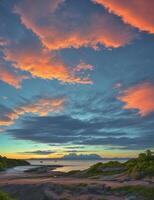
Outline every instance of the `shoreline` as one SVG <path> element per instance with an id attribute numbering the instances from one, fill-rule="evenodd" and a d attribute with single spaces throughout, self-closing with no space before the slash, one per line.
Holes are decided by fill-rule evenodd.
<path id="1" fill-rule="evenodd" d="M 27 166 L 19 166 L 8 169 L 0 172 L 0 179 L 1 177 L 0 185 L 2 185 L 9 182 L 14 184 L 18 182 L 17 180 L 21 179 L 20 180 L 19 182 L 23 184 L 27 182 L 27 184 L 33 183 L 38 182 L 36 183 L 41 183 L 45 181 L 49 182 L 51 181 L 59 183 L 59 181 L 64 180 L 69 183 L 70 182 L 78 182 L 82 182 L 81 183 L 85 181 L 91 182 L 112 183 L 112 185 L 117 184 L 119 184 L 118 185 L 131 183 L 132 184 L 139 184 L 143 185 L 154 184 L 154 177 L 150 178 L 151 179 L 146 178 L 139 180 L 124 180 L 126 179 L 121 180 L 117 179 L 119 178 L 121 174 L 117 174 L 116 176 L 113 175 L 109 176 L 105 176 L 101 178 L 79 177 L 75 177 L 67 176 L 67 172 L 55 171 L 54 170 L 61 167 L 65 167 L 62 165 L 29 165 Z M 12 169 L 19 168 L 21 167 L 25 168 L 23 169 L 25 170 L 20 170 L 16 171 Z M 25 169 L 27 167 L 30 169 Z M 9 170 L 13 170 L 9 172 L 8 173 Z M 112 177 L 112 179 L 110 178 L 108 177 Z"/>
<path id="2" fill-rule="evenodd" d="M 45 199 L 52 200 L 50 199 L 59 200 L 63 199 L 72 200 L 97 200 L 101 198 L 107 200 L 126 200 L 126 193 L 114 192 L 112 191 L 119 188 L 124 187 L 139 187 L 154 188 L 154 181 L 152 184 L 146 180 L 141 180 L 121 181 L 123 182 L 112 180 L 114 181 L 100 179 L 88 178 L 68 177 L 64 177 L 62 172 L 53 171 L 53 169 L 60 165 L 40 166 L 35 165 L 33 170 L 25 171 L 19 173 L 13 174 L 9 174 L 2 176 L 0 174 L 0 190 L 8 193 L 12 196 L 20 200 L 33 200 L 35 199 L 40 200 Z M 42 168 L 47 169 L 39 172 L 38 168 Z M 140 200 L 145 200 L 144 198 L 140 198 Z M 138 198 L 134 200 L 138 200 Z"/>
<path id="3" fill-rule="evenodd" d="M 74 165 L 68 167 L 59 163 L 52 164 L 48 164 L 44 162 L 35 164 L 30 163 L 30 165 L 25 166 L 18 166 L 0 173 L 0 190 L 1 190 L 7 193 L 11 196 L 20 200 L 63 200 L 105 200 L 153 200 L 154 192 L 154 176 L 150 176 L 150 173 L 143 176 L 137 176 L 129 171 L 135 168 L 128 167 L 131 165 L 135 167 L 137 161 L 138 165 L 142 163 L 140 157 L 137 159 L 129 160 L 128 162 L 124 163 L 113 161 L 106 163 L 102 163 L 98 162 L 94 165 L 90 162 L 91 166 L 83 170 L 80 162 L 76 163 L 79 170 L 72 170 L 63 172 L 63 171 L 59 169 L 74 169 Z M 147 171 L 143 168 L 141 173 L 136 174 L 139 175 L 140 175 Z M 150 161 L 147 166 L 152 165 Z M 145 159 L 144 163 L 149 162 Z M 132 199 L 131 197 L 132 193 L 134 195 Z M 148 195 L 146 196 L 151 198 L 145 198 L 145 195 Z M 129 194 L 130 198 L 126 198 Z M 153 157 L 151 157 L 152 162 L 153 161 Z"/>

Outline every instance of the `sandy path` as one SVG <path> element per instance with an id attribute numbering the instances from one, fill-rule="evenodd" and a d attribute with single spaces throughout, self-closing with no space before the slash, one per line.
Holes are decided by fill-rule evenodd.
<path id="1" fill-rule="evenodd" d="M 94 179 L 82 178 L 83 179 L 75 178 L 68 178 L 58 177 L 54 178 L 40 177 L 29 177 L 31 176 L 23 177 L 12 177 L 6 176 L 8 177 L 3 176 L 1 177 L 0 175 L 0 186 L 1 186 L 9 184 L 13 185 L 18 184 L 40 184 L 47 183 L 64 184 L 78 184 L 83 183 L 90 184 L 94 183 L 101 184 L 105 184 L 106 186 L 117 187 L 131 185 L 152 185 L 154 184 L 149 184 L 148 182 L 140 180 L 134 181 L 121 182 L 115 181 L 106 181 Z"/>

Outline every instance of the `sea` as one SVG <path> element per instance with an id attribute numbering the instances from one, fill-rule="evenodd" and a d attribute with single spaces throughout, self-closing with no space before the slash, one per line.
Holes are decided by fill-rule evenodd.
<path id="1" fill-rule="evenodd" d="M 95 160 L 45 160 L 31 159 L 33 160 L 28 160 L 28 162 L 32 165 L 60 165 L 63 167 L 57 167 L 54 171 L 66 172 L 74 170 L 82 170 L 86 169 L 95 164 L 99 162 L 103 162 L 103 163 L 111 161 L 111 159 Z M 117 161 L 124 162 L 128 160 L 126 159 L 119 160 L 115 159 Z M 113 162 L 114 159 L 113 159 L 112 159 Z"/>
<path id="2" fill-rule="evenodd" d="M 51 165 L 51 166 L 55 165 L 59 165 L 62 167 L 58 167 L 53 171 L 68 172 L 74 170 L 82 170 L 86 169 L 95 164 L 99 162 L 101 162 L 105 163 L 111 161 L 117 161 L 124 162 L 128 160 L 129 159 L 111 159 L 93 160 L 50 160 L 52 159 L 48 160 L 42 159 L 43 160 L 36 159 L 32 159 L 30 160 L 26 160 L 32 165 L 26 166 L 19 166 L 7 169 L 5 172 L 0 172 L 0 175 L 14 175 L 14 176 L 22 174 L 25 170 L 36 168 L 36 166 L 47 166 Z"/>

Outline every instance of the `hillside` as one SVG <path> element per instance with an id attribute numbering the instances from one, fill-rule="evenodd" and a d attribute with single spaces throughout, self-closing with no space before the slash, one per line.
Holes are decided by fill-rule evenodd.
<path id="1" fill-rule="evenodd" d="M 6 193 L 0 191 L 0 200 L 17 200 L 13 198 L 12 198 Z"/>
<path id="2" fill-rule="evenodd" d="M 138 158 L 131 159 L 126 162 L 122 163 L 117 161 L 110 161 L 106 163 L 104 163 L 100 162 L 96 164 L 85 170 L 81 171 L 72 171 L 67 174 L 73 176 L 88 177 L 102 177 L 116 175 L 124 175 L 125 179 L 127 176 L 127 179 L 140 179 L 146 177 L 150 177 L 154 176 L 154 157 L 151 152 L 152 151 L 148 150 L 144 153 L 139 154 Z"/>
<path id="3" fill-rule="evenodd" d="M 127 168 L 127 172 L 130 176 L 138 179 L 142 178 L 146 176 L 154 176 L 154 156 L 150 150 L 148 150 L 144 153 L 139 154 L 138 158 L 134 159 L 131 159 L 126 162 L 125 165 Z"/>
<path id="4" fill-rule="evenodd" d="M 14 159 L 9 159 L 5 157 L 0 156 L 0 171 L 4 170 L 8 168 L 18 166 L 29 165 L 29 163 L 28 162 L 24 160 Z"/>

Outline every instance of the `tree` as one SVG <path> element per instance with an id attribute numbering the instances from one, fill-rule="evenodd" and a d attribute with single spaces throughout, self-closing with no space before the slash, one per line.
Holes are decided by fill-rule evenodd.
<path id="1" fill-rule="evenodd" d="M 140 153 L 138 159 L 142 161 L 144 161 L 148 158 L 147 157 L 146 153 Z"/>
<path id="2" fill-rule="evenodd" d="M 150 150 L 146 150 L 146 154 L 148 158 L 151 158 L 152 156 L 152 152 Z"/>

